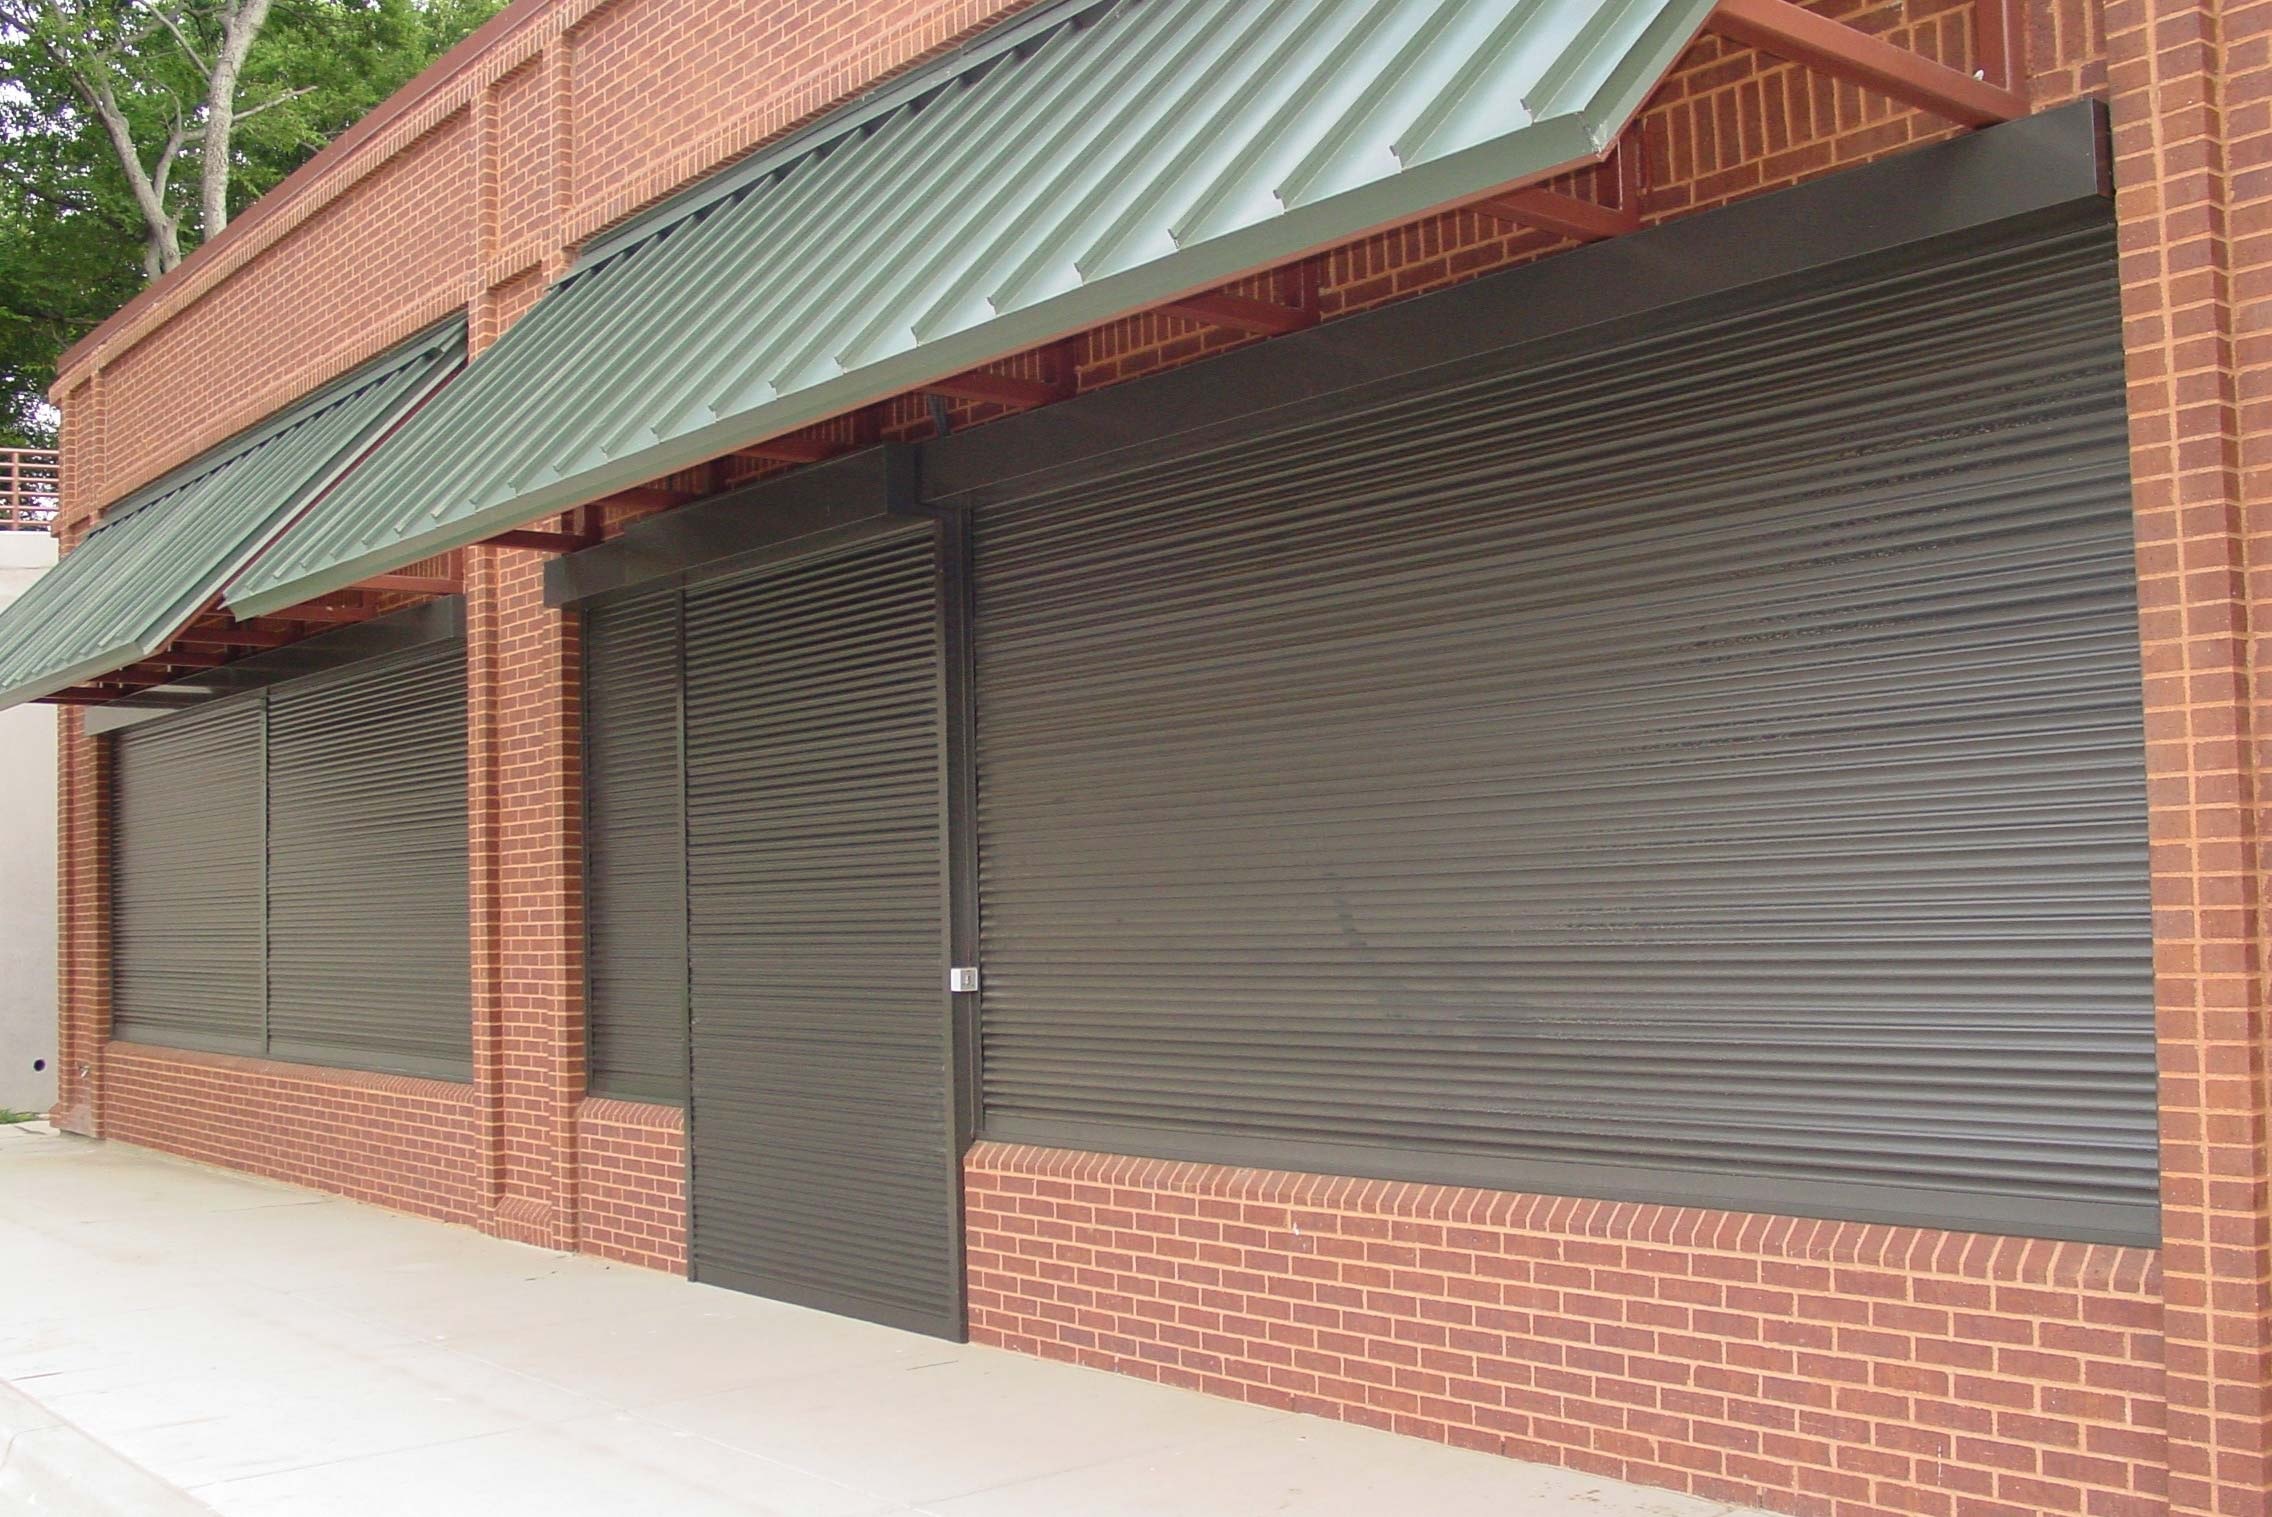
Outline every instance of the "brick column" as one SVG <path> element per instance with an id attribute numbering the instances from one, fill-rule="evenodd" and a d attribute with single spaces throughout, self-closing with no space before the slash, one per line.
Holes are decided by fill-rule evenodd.
<path id="1" fill-rule="evenodd" d="M 2266 103 L 2272 11 L 2218 0 L 2111 0 L 2107 11 L 2140 561 L 2157 951 L 2158 1035 L 2162 1091 L 2165 1319 L 2172 1512 L 2244 1516 L 2272 1511 L 2272 1311 L 2272 1207 L 2268 1207 L 2266 937 L 2261 869 L 2264 826 L 2258 623 L 2272 613 L 2264 488 L 2272 424 L 2263 302 L 2272 272 L 2262 166 L 2272 138 Z"/>
<path id="2" fill-rule="evenodd" d="M 57 723 L 60 788 L 57 824 L 59 911 L 58 1101 L 49 1115 L 59 1127 L 89 1137 L 100 1135 L 102 1060 L 111 1025 L 108 770 L 108 746 L 85 735 L 82 710 L 64 707 Z"/>
<path id="3" fill-rule="evenodd" d="M 580 746 L 576 718 L 579 658 L 575 618 L 542 605 L 543 556 L 523 550 L 467 549 L 469 748 L 475 1082 L 482 1126 L 484 1196 L 494 1232 L 545 1247 L 572 1248 L 576 1239 L 576 1110 L 584 1087 L 580 819 Z"/>
<path id="4" fill-rule="evenodd" d="M 110 845 L 108 746 L 84 735 L 83 710 L 66 707 L 58 710 L 57 888 L 58 892 L 58 1098 L 49 1116 L 60 1127 L 90 1137 L 100 1133 L 102 1058 L 111 1028 L 109 851 Z M 98 369 L 65 396 L 60 440 L 60 509 L 65 523 L 59 547 L 68 554 L 93 527 L 103 471 L 103 373 Z"/>

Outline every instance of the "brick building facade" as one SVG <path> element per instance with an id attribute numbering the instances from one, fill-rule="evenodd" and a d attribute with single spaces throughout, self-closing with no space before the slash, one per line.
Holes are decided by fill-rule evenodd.
<path id="1" fill-rule="evenodd" d="M 2269 594 L 2259 560 L 2264 389 L 2272 11 L 2148 0 L 2034 0 L 2025 21 L 2029 107 L 2101 97 L 2111 112 L 2144 671 L 2163 1218 L 2159 1248 L 1364 1180 L 981 1140 L 963 1156 L 969 1331 L 979 1340 L 1250 1400 L 1800 1514 L 2219 1513 L 2272 1511 L 2272 1187 L 2258 852 L 2256 612 Z M 476 357 L 523 316 L 586 241 L 631 213 L 1021 9 L 977 0 L 738 6 L 659 0 L 522 0 L 72 351 L 61 373 L 66 543 L 126 495 L 447 314 L 465 311 Z M 344 1071 L 111 1040 L 111 750 L 67 709 L 62 742 L 63 1124 L 559 1247 L 673 1271 L 687 1268 L 686 1120 L 678 1108 L 586 1093 L 580 621 L 544 597 L 545 553 L 484 545 L 454 550 L 467 608 L 472 1080 Z M 1959 131 L 1929 113 L 1707 34 L 1689 48 L 1638 118 L 1642 219 L 1659 224 L 1942 141 Z M 1564 240 L 1467 209 L 1372 234 L 1240 287 L 1261 295 L 1307 280 L 1325 323 L 1563 252 Z M 1111 321 L 1028 363 L 1068 362 L 1082 393 L 1269 340 L 1151 312 Z M 1972 7 L 1914 1 L 1818 9 L 1863 32 L 1969 71 Z M 881 436 L 922 436 L 932 413 L 912 396 L 884 408 Z M 952 422 L 975 433 L 1000 408 L 961 400 Z"/>

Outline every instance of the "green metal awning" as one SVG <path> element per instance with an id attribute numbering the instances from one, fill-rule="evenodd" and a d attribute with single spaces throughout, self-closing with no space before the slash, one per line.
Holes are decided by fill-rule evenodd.
<path id="1" fill-rule="evenodd" d="M 126 667 L 162 651 L 232 577 L 381 436 L 436 389 L 464 360 L 464 322 L 453 319 L 360 368 L 118 503 L 83 542 L 0 614 L 0 708 L 39 698 Z"/>
<path id="2" fill-rule="evenodd" d="M 598 244 L 542 301 L 228 592 L 239 614 L 264 613 L 1110 320 L 1601 156 L 1710 14 L 1710 0 L 1086 0 L 1014 21 Z"/>

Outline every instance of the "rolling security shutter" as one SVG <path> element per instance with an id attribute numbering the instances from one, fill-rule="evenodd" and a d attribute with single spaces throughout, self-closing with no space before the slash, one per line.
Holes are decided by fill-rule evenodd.
<path id="1" fill-rule="evenodd" d="M 585 649 L 586 869 L 589 1077 L 593 1093 L 643 1101 L 683 1102 L 686 1082 L 686 911 L 681 730 L 680 594 L 671 591 L 593 605 L 587 612 Z"/>
<path id="2" fill-rule="evenodd" d="M 944 782 L 941 597 L 931 528 L 872 547 L 688 594 L 686 605 L 687 793 L 693 1059 L 690 1120 L 693 1265 L 697 1278 L 948 1336 L 961 1333 L 957 1154 L 950 1105 L 943 822 Z"/>
<path id="3" fill-rule="evenodd" d="M 455 641 L 418 653 L 278 686 L 270 694 L 270 1037 L 274 1056 L 338 1066 L 465 1078 L 471 1065 L 464 645 Z"/>
<path id="4" fill-rule="evenodd" d="M 112 865 L 112 997 L 115 1037 L 162 1046 L 258 1054 L 263 1042 L 263 706 L 258 697 L 202 707 L 125 730 L 116 739 Z"/>
<path id="5" fill-rule="evenodd" d="M 987 509 L 976 526 L 986 1134 L 998 1138 L 1353 1174 L 2149 1243 L 2157 1234 L 2154 1064 L 2138 635 L 2113 234 L 2097 225 L 1847 281 L 1462 378 L 1459 387 Z"/>

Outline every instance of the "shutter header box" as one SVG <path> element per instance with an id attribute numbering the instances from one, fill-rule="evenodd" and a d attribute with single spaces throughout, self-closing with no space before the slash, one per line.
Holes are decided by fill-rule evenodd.
<path id="1" fill-rule="evenodd" d="M 622 591 L 655 589 L 667 581 L 683 585 L 736 570 L 748 563 L 843 546 L 870 535 L 903 527 L 919 499 L 918 450 L 912 444 L 890 443 L 737 489 L 721 496 L 636 522 L 605 544 L 551 560 L 546 567 L 545 601 L 554 607 L 584 603 Z"/>

